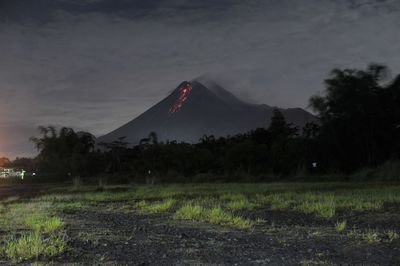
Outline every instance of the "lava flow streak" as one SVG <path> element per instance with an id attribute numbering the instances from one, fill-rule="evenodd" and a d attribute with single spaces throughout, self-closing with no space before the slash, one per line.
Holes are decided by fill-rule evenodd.
<path id="1" fill-rule="evenodd" d="M 188 96 L 192 89 L 192 87 L 190 83 L 186 83 L 188 84 L 182 86 L 179 90 L 180 95 L 178 99 L 171 108 L 170 111 L 171 115 L 172 114 L 178 111 L 182 107 L 183 103 L 187 100 Z"/>

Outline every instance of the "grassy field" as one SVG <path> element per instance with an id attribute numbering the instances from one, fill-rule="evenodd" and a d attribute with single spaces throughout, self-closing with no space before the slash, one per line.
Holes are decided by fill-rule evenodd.
<path id="1" fill-rule="evenodd" d="M 373 245 L 375 249 L 390 250 L 397 250 L 400 245 L 399 236 L 400 224 L 392 224 L 400 221 L 400 186 L 395 184 L 317 183 L 262 183 L 258 184 L 207 184 L 145 185 L 117 187 L 109 187 L 102 191 L 96 191 L 96 187 L 49 187 L 34 197 L 21 199 L 19 195 L 2 199 L 0 203 L 0 237 L 0 264 L 23 263 L 52 263 L 68 261 L 79 264 L 98 262 L 99 258 L 86 258 L 83 262 L 73 256 L 82 241 L 96 242 L 96 234 L 80 225 L 90 220 L 89 216 L 96 212 L 113 217 L 118 221 L 135 217 L 135 226 L 140 226 L 140 219 L 151 219 L 166 226 L 177 228 L 206 228 L 241 236 L 245 239 L 258 239 L 265 236 L 276 240 L 277 245 L 302 241 L 304 236 L 326 242 L 339 240 L 350 245 L 367 247 Z M 334 251 L 322 250 L 298 259 L 297 263 L 301 265 L 335 265 L 337 258 L 330 256 Z M 387 262 L 383 260 L 381 265 L 394 262 L 392 258 Z M 140 244 L 139 239 L 133 240 L 132 245 Z M 119 263 L 118 258 L 113 258 L 112 262 Z M 102 239 L 107 240 L 107 235 L 100 235 Z M 299 236 L 297 232 L 302 232 L 303 236 Z"/>

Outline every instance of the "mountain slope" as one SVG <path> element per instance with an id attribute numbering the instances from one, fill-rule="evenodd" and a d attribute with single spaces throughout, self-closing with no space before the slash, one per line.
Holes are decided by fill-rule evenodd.
<path id="1" fill-rule="evenodd" d="M 261 127 L 267 127 L 270 121 L 274 108 L 267 105 L 260 105 L 250 104 L 242 101 L 232 94 L 215 83 L 207 83 L 207 87 L 197 81 L 185 82 L 178 86 L 169 96 L 136 118 L 117 129 L 99 138 L 99 141 L 106 142 L 112 141 L 122 137 L 126 137 L 126 141 L 134 145 L 139 143 L 140 139 L 147 137 L 150 132 L 156 132 L 160 141 L 173 140 L 189 142 L 196 142 L 204 135 L 224 136 L 242 133 Z M 291 108 L 287 109 L 280 109 L 288 121 L 301 127 L 307 122 L 316 120 L 316 118 L 301 108 Z"/>

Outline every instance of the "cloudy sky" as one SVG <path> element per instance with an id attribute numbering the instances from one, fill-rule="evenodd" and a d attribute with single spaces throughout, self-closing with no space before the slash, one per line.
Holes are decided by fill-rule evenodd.
<path id="1" fill-rule="evenodd" d="M 334 67 L 363 67 L 372 62 L 383 63 L 390 67 L 394 73 L 400 72 L 400 1 L 392 0 L 146 0 L 0 0 L 0 156 L 28 156 L 36 153 L 28 140 L 38 125 L 63 125 L 89 131 L 98 136 L 110 131 L 135 117 L 162 99 L 182 81 L 205 75 L 213 79 L 245 100 L 283 107 L 306 107 L 310 95 L 323 91 L 323 80 Z"/>

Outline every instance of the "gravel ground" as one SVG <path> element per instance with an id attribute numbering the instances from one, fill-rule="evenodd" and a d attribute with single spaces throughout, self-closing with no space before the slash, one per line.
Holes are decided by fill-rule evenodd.
<path id="1" fill-rule="evenodd" d="M 375 230 L 381 234 L 390 229 L 400 232 L 400 204 L 386 204 L 382 210 L 370 212 L 353 212 L 339 211 L 338 216 L 333 219 L 325 219 L 302 213 L 264 209 L 259 209 L 237 212 L 237 214 L 254 220 L 261 219 L 252 231 L 242 231 L 208 224 L 174 220 L 173 214 L 153 215 L 146 215 L 134 209 L 126 210 L 127 202 L 116 202 L 90 205 L 90 207 L 71 213 L 60 214 L 65 222 L 68 242 L 70 249 L 61 256 L 48 261 L 41 260 L 46 265 L 219 265 L 391 265 L 400 265 L 400 240 L 398 239 L 390 243 L 383 241 L 376 244 L 370 244 L 357 237 L 347 235 L 355 225 L 360 230 Z M 46 189 L 42 187 L 24 187 L 0 187 L 0 197 L 7 197 L 22 193 L 27 197 L 35 195 Z M 348 224 L 345 232 L 339 233 L 335 232 L 335 222 L 345 220 Z M 10 262 L 0 260 L 0 265 L 10 265 Z M 29 261 L 24 264 L 30 265 Z"/>
<path id="2" fill-rule="evenodd" d="M 266 222 L 257 225 L 253 231 L 249 232 L 220 227 L 202 223 L 181 222 L 175 221 L 171 215 L 144 215 L 134 211 L 126 213 L 108 209 L 108 205 L 98 205 L 89 210 L 73 214 L 66 214 L 64 218 L 67 224 L 72 250 L 56 260 L 57 263 L 77 263 L 83 265 L 95 264 L 106 265 L 400 265 L 400 240 L 389 243 L 369 244 L 364 241 L 335 232 L 332 222 L 314 218 L 310 215 L 264 210 L 257 210 L 242 215 L 254 218 L 262 218 Z M 380 230 L 399 227 L 398 219 L 399 213 L 397 209 L 396 219 L 376 224 L 369 222 L 368 227 Z M 366 212 L 360 215 L 348 214 L 364 222 L 369 216 Z M 387 210 L 383 210 L 378 216 L 385 214 Z M 397 221 L 396 226 L 392 223 Z"/>

